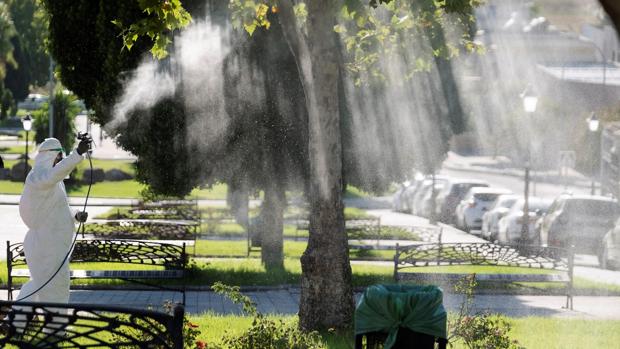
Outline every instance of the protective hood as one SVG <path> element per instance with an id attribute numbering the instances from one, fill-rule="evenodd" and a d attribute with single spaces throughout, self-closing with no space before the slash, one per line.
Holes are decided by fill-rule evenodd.
<path id="1" fill-rule="evenodd" d="M 54 161 L 60 151 L 54 151 L 62 148 L 60 141 L 54 138 L 48 138 L 39 145 L 37 155 L 35 156 L 35 160 L 34 169 L 52 169 Z"/>

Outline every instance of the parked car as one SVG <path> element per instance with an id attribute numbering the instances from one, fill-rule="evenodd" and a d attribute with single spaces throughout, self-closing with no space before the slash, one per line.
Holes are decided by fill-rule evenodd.
<path id="1" fill-rule="evenodd" d="M 466 231 L 480 230 L 482 226 L 482 216 L 490 207 L 499 195 L 508 194 L 513 193 L 509 190 L 501 188 L 485 187 L 472 187 L 457 208 L 457 221 L 458 227 Z"/>
<path id="2" fill-rule="evenodd" d="M 528 220 L 524 223 L 523 214 L 525 200 L 521 198 L 514 203 L 507 214 L 499 220 L 498 225 L 497 240 L 501 243 L 508 244 L 520 242 L 526 244 L 540 244 L 540 238 L 537 233 L 535 227 L 536 222 L 549 208 L 552 202 L 551 200 L 542 199 L 537 197 L 528 197 Z M 521 232 L 524 224 L 528 224 L 528 232 L 527 241 L 522 241 Z"/>
<path id="3" fill-rule="evenodd" d="M 411 213 L 415 215 L 422 216 L 424 211 L 424 201 L 428 199 L 432 193 L 432 179 L 426 178 L 421 184 L 419 189 L 415 193 L 411 202 Z M 436 187 L 435 196 L 437 192 L 438 186 L 446 183 L 447 179 L 446 177 L 435 176 L 435 183 Z"/>
<path id="4" fill-rule="evenodd" d="M 36 110 L 40 109 L 43 105 L 45 103 L 48 101 L 49 97 L 45 95 L 37 94 L 29 94 L 25 100 L 18 102 L 18 108 L 21 109 L 30 110 L 28 111 Z"/>
<path id="5" fill-rule="evenodd" d="M 425 195 L 421 200 L 420 207 L 420 212 L 418 212 L 418 215 L 423 217 L 430 218 L 432 213 L 435 211 L 435 207 L 433 206 L 436 201 L 435 200 L 438 193 L 443 190 L 446 182 L 444 181 L 436 181 L 435 186 L 435 191 L 428 189 Z"/>
<path id="6" fill-rule="evenodd" d="M 607 197 L 599 196 L 575 195 L 562 195 L 555 199 L 547 213 L 543 216 L 540 228 L 540 238 L 543 245 L 562 247 L 566 248 L 572 244 L 576 247 L 576 252 L 598 254 L 602 245 L 604 235 L 614 227 L 614 223 L 620 214 L 619 206 L 616 200 Z"/>
<path id="7" fill-rule="evenodd" d="M 611 229 L 605 234 L 598 257 L 601 268 L 606 269 L 616 269 L 620 267 L 620 218 L 615 224 L 614 228 Z"/>
<path id="8" fill-rule="evenodd" d="M 402 199 L 403 211 L 401 212 L 411 213 L 412 210 L 413 200 L 416 193 L 421 187 L 423 182 L 423 178 L 419 180 L 415 180 L 410 186 L 406 188 L 402 194 Z"/>
<path id="9" fill-rule="evenodd" d="M 493 205 L 489 210 L 483 214 L 482 221 L 481 236 L 485 239 L 492 241 L 497 240 L 498 224 L 499 220 L 510 211 L 510 209 L 519 197 L 516 195 L 508 194 L 498 196 Z"/>
<path id="10" fill-rule="evenodd" d="M 443 190 L 437 195 L 436 202 L 436 212 L 438 220 L 445 223 L 452 224 L 455 222 L 455 211 L 457 206 L 467 193 L 472 187 L 489 187 L 489 184 L 483 181 L 467 179 L 450 179 L 447 183 Z"/>

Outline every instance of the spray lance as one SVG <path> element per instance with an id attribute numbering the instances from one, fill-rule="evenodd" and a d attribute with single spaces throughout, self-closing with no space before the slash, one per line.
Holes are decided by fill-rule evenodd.
<path id="1" fill-rule="evenodd" d="M 69 258 L 76 243 L 79 232 L 82 231 L 82 235 L 83 237 L 85 228 L 84 223 L 85 219 L 80 219 L 79 222 L 78 228 L 71 244 L 65 256 L 57 269 L 45 283 L 32 292 L 15 301 L 17 302 L 22 301 L 32 296 L 48 285 L 51 281 L 60 271 Z M 81 214 L 85 214 L 93 182 L 93 168 L 91 154 L 92 137 L 87 133 L 78 132 L 77 138 L 80 142 L 84 142 L 88 143 L 88 149 L 85 153 L 89 163 L 90 173 L 89 184 L 82 211 L 77 213 L 76 217 Z"/>

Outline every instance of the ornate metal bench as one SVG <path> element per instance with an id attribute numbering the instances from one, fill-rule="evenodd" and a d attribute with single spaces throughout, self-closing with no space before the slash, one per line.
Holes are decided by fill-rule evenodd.
<path id="1" fill-rule="evenodd" d="M 79 304 L 67 304 L 12 302 L 0 301 L 0 308 L 11 309 L 7 316 L 0 317 L 0 347 L 4 348 L 9 345 L 21 348 L 119 348 L 148 348 L 183 349 L 183 331 L 184 311 L 182 306 L 177 305 L 170 314 L 146 310 L 108 306 Z"/>
<path id="2" fill-rule="evenodd" d="M 560 248 L 533 246 L 509 246 L 486 243 L 433 243 L 408 246 L 397 246 L 394 258 L 394 278 L 396 282 L 408 281 L 417 282 L 431 282 L 435 283 L 456 282 L 469 274 L 457 273 L 416 272 L 412 270 L 420 267 L 435 266 L 471 265 L 507 266 L 536 269 L 543 269 L 555 271 L 551 274 L 529 274 L 525 273 L 505 274 L 485 274 L 475 273 L 476 281 L 499 283 L 530 282 L 557 282 L 565 285 L 567 299 L 566 307 L 572 309 L 574 253 L 572 249 L 568 250 Z"/>
<path id="3" fill-rule="evenodd" d="M 188 259 L 185 249 L 185 244 L 177 245 L 164 243 L 127 240 L 77 240 L 71 258 L 71 262 L 98 262 L 136 264 L 164 267 L 164 270 L 71 270 L 71 279 L 118 279 L 139 284 L 183 293 L 183 304 L 185 304 L 185 287 L 179 288 L 167 287 L 147 282 L 144 280 L 169 279 L 180 278 L 184 277 Z M 12 244 L 7 240 L 7 272 L 8 299 L 12 300 L 13 278 L 26 278 L 30 277 L 29 269 L 15 267 L 27 265 L 22 243 Z"/>

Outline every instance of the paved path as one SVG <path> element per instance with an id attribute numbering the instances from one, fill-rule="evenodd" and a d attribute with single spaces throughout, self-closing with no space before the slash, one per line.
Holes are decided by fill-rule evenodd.
<path id="1" fill-rule="evenodd" d="M 388 209 L 374 209 L 366 211 L 370 214 L 381 218 L 381 224 L 387 226 L 409 226 L 407 227 L 415 226 L 430 227 L 434 226 L 428 222 L 428 219 L 404 213 L 395 212 Z M 442 242 L 486 242 L 485 240 L 455 228 L 449 225 L 439 223 L 438 227 L 442 228 Z"/>
<path id="2" fill-rule="evenodd" d="M 595 319 L 613 319 L 620 320 L 620 297 L 596 297 L 584 296 L 574 297 L 574 310 L 563 309 L 566 299 L 562 296 L 531 296 L 509 295 L 476 295 L 473 312 L 488 311 L 514 317 L 537 316 Z M 182 297 L 179 293 L 163 291 L 153 291 L 73 290 L 71 294 L 70 302 L 81 303 L 114 305 L 143 308 L 161 309 L 162 304 L 168 301 L 180 302 Z M 299 289 L 295 288 L 275 290 L 242 292 L 257 303 L 258 311 L 267 314 L 297 314 L 299 307 Z M 208 312 L 219 314 L 241 314 L 240 308 L 222 296 L 209 291 L 187 292 L 186 310 L 190 313 L 197 314 Z M 444 304 L 448 311 L 457 311 L 462 299 L 461 295 L 444 294 Z M 6 292 L 0 292 L 0 299 L 6 299 Z M 356 299 L 360 296 L 358 292 Z"/>

